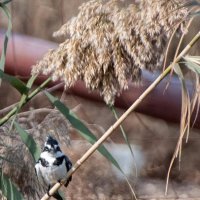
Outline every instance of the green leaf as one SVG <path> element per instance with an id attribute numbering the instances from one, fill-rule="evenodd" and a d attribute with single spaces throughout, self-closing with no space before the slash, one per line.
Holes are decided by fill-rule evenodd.
<path id="1" fill-rule="evenodd" d="M 189 61 L 185 62 L 185 64 L 186 64 L 188 68 L 196 73 L 200 74 L 200 66 L 197 64 L 193 62 Z"/>
<path id="2" fill-rule="evenodd" d="M 17 114 L 26 101 L 28 97 L 28 92 L 24 93 L 23 93 L 19 102 L 17 110 L 15 116 Z M 29 91 L 31 88 L 37 76 L 36 75 L 32 75 L 34 76 L 31 76 L 26 85 L 27 90 Z"/>
<path id="3" fill-rule="evenodd" d="M 79 134 L 92 144 L 94 144 L 97 140 L 96 136 L 79 120 L 77 116 L 73 113 L 61 102 L 60 102 L 58 98 L 56 98 L 52 95 L 46 91 L 45 92 L 45 93 L 48 98 L 53 105 L 68 119 L 72 126 L 78 130 Z M 119 165 L 112 155 L 109 152 L 104 146 L 105 145 L 101 145 L 98 149 L 99 152 L 110 161 L 111 161 L 113 165 L 114 165 L 121 171 L 122 171 Z"/>
<path id="4" fill-rule="evenodd" d="M 126 133 L 125 133 L 124 129 L 122 125 L 120 125 L 120 129 L 123 137 L 130 151 L 132 157 L 134 161 L 135 167 L 135 171 L 136 177 L 138 176 L 137 167 L 136 161 L 133 150 L 132 148 L 129 140 Z M 110 108 L 113 113 L 116 120 L 120 119 L 119 118 L 114 106 L 110 106 Z"/>
<path id="5" fill-rule="evenodd" d="M 9 2 L 7 1 L 3 1 L 2 3 L 1 1 L 0 7 L 3 11 L 6 16 L 7 16 L 8 20 L 8 26 L 7 30 L 5 34 L 4 41 L 4 47 L 2 51 L 0 63 L 0 68 L 3 72 L 4 71 L 5 61 L 6 54 L 8 41 L 10 37 L 11 34 L 12 24 L 11 16 L 7 7 L 5 4 Z"/>
<path id="6" fill-rule="evenodd" d="M 0 184 L 0 190 L 1 190 L 3 195 L 9 200 L 24 200 L 23 196 L 22 195 L 18 190 L 14 184 L 12 182 L 7 176 L 3 174 L 1 167 L 0 170 L 0 175 L 1 179 Z"/>
<path id="7" fill-rule="evenodd" d="M 24 83 L 20 80 L 13 76 L 9 75 L 5 73 L 0 69 L 0 78 L 1 78 L 6 81 L 8 82 L 22 94 L 24 94 L 28 93 L 28 89 Z"/>
<path id="8" fill-rule="evenodd" d="M 37 75 L 32 75 L 29 79 L 26 85 L 29 90 L 30 90 L 34 82 L 37 77 Z"/>
<path id="9" fill-rule="evenodd" d="M 17 110 L 16 111 L 10 127 L 10 131 L 12 130 L 13 124 L 16 118 L 18 113 L 22 107 L 25 103 L 28 97 L 28 92 L 25 93 L 23 93 L 19 102 L 17 106 Z M 37 76 L 35 75 L 33 75 L 28 81 L 26 85 L 28 91 L 31 89 L 33 83 Z"/>
<path id="10" fill-rule="evenodd" d="M 186 57 L 182 57 L 184 58 L 185 62 L 183 62 L 189 69 L 198 74 L 200 74 L 200 56 L 184 56 Z"/>
<path id="11" fill-rule="evenodd" d="M 5 5 L 12 1 L 13 0 L 5 0 L 0 3 L 0 4 L 4 4 Z"/>
<path id="12" fill-rule="evenodd" d="M 17 122 L 14 122 L 15 127 L 17 131 L 20 135 L 21 139 L 23 142 L 27 147 L 32 156 L 35 161 L 36 163 L 39 157 L 41 152 L 40 149 L 31 135 L 30 135 L 23 129 L 21 127 Z"/>
<path id="13" fill-rule="evenodd" d="M 182 80 L 184 80 L 184 76 L 180 67 L 178 63 L 175 63 L 174 66 L 174 70 L 176 74 L 177 74 L 179 79 Z"/>

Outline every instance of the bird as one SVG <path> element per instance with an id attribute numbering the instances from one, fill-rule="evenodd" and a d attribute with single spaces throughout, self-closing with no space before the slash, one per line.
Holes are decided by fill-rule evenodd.
<path id="1" fill-rule="evenodd" d="M 52 186 L 56 183 L 61 181 L 62 179 L 66 177 L 67 173 L 72 167 L 72 163 L 66 155 L 62 152 L 60 147 L 59 144 L 56 139 L 49 135 L 46 139 L 43 150 L 42 151 L 38 160 L 35 165 L 35 171 L 39 181 L 42 185 L 48 187 L 47 192 L 47 193 L 50 197 L 49 191 Z M 63 200 L 62 196 L 57 192 L 52 195 L 55 199 L 59 200 Z M 72 177 L 69 177 L 64 186 L 67 187 L 69 183 L 72 179 Z"/>

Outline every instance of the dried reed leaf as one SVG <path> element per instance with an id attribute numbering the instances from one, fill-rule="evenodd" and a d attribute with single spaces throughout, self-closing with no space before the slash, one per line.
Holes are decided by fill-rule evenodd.
<path id="1" fill-rule="evenodd" d="M 194 111 L 196 110 L 196 115 L 192 126 L 193 126 L 196 120 L 200 105 L 200 95 L 199 91 L 200 85 L 199 79 L 200 61 L 200 57 L 198 56 L 188 56 L 188 55 L 184 57 L 185 62 L 184 62 L 190 71 L 191 70 L 195 75 L 195 82 L 194 91 L 192 95 L 190 95 L 187 89 L 185 79 L 179 64 L 176 63 L 174 66 L 174 69 L 179 78 L 181 83 L 182 97 L 181 117 L 180 128 L 180 134 L 171 162 L 168 170 L 166 188 L 166 193 L 167 191 L 168 186 L 170 171 L 171 173 L 172 166 L 177 156 L 179 157 L 179 165 L 181 161 L 182 144 L 184 136 L 186 135 L 186 142 L 188 142 L 189 137 L 189 133 L 191 125 L 191 118 Z"/>
<path id="2" fill-rule="evenodd" d="M 177 157 L 179 158 L 179 169 L 180 167 L 181 160 L 182 146 L 182 142 L 186 132 L 187 136 L 188 139 L 189 135 L 190 126 L 191 110 L 191 105 L 190 98 L 186 85 L 183 73 L 182 72 L 181 68 L 178 63 L 175 63 L 173 69 L 174 67 L 174 70 L 178 76 L 181 83 L 182 99 L 181 110 L 181 114 L 180 129 L 178 141 L 176 145 L 176 147 L 169 166 L 167 175 L 166 188 L 165 193 L 167 193 L 169 180 L 170 173 L 174 162 Z"/>
<path id="3" fill-rule="evenodd" d="M 185 62 L 184 63 L 188 68 L 190 70 L 194 73 L 195 77 L 194 82 L 195 80 L 194 92 L 191 101 L 191 110 L 192 114 L 196 109 L 196 112 L 194 120 L 192 126 L 193 126 L 195 122 L 198 115 L 200 104 L 200 89 L 199 91 L 200 85 L 200 79 L 199 81 L 200 75 L 200 56 L 192 56 L 186 55 L 184 58 Z"/>

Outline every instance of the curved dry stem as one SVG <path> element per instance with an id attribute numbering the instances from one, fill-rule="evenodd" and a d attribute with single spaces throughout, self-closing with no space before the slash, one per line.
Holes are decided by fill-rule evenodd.
<path id="1" fill-rule="evenodd" d="M 175 63 L 174 60 L 175 60 L 177 56 L 179 51 L 185 35 L 187 34 L 184 32 L 183 32 L 180 39 L 177 47 L 176 50 L 173 61 L 174 64 L 173 65 L 174 67 Z M 170 46 L 170 42 L 171 43 L 174 36 L 174 35 L 171 36 L 173 37 L 170 37 L 170 40 L 167 47 L 168 48 L 166 53 L 164 63 L 164 68 L 163 66 L 164 70 L 166 66 L 165 66 L 166 64 L 168 51 Z M 166 87 L 165 91 L 168 87 L 171 79 L 171 77 L 172 76 L 174 69 L 174 68 L 173 66 L 172 68 L 170 74 L 170 79 L 167 84 Z M 186 27 L 186 29 L 187 31 L 189 27 L 193 19 L 194 18 L 191 18 L 188 23 Z M 182 21 L 178 24 L 176 29 L 174 30 L 173 34 L 175 34 L 176 32 L 176 31 L 180 25 L 184 20 Z M 190 12 L 192 10 L 191 8 Z"/>
<path id="2" fill-rule="evenodd" d="M 195 108 L 196 105 L 197 107 L 197 113 L 196 111 L 195 116 L 191 127 L 193 127 L 197 119 L 199 113 L 200 103 L 200 91 L 197 91 L 196 91 L 195 95 L 194 95 L 192 100 L 191 101 L 191 105 L 192 103 L 191 107 L 191 111 L 193 112 Z M 198 90 L 199 87 L 200 89 L 200 82 L 198 74 L 195 74 L 195 89 Z"/>
<path id="3" fill-rule="evenodd" d="M 179 51 L 184 38 L 187 33 L 183 32 L 183 33 L 180 39 L 177 47 L 176 50 L 174 57 L 174 61 L 175 60 L 177 56 Z M 191 24 L 194 19 L 194 17 L 190 19 L 186 27 L 186 30 L 188 30 Z"/>
<path id="4" fill-rule="evenodd" d="M 163 70 L 163 72 L 166 67 L 168 55 L 170 46 L 172 42 L 172 38 L 173 39 L 175 34 L 177 30 L 179 25 L 174 29 L 174 30 L 171 36 L 170 37 L 169 41 L 167 45 L 165 54 L 164 59 Z"/>
<path id="5" fill-rule="evenodd" d="M 14 108 L 18 103 L 19 102 L 15 103 L 11 105 L 9 105 L 9 106 L 4 108 L 0 110 L 0 115 L 2 115 L 8 112 Z"/>

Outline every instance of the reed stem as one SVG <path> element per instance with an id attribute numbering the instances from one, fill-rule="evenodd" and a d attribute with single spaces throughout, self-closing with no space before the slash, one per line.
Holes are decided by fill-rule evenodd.
<path id="1" fill-rule="evenodd" d="M 188 52 L 195 43 L 199 40 L 200 36 L 200 31 L 199 31 L 190 42 L 174 60 L 174 62 L 165 69 L 162 74 L 159 75 L 156 79 L 140 96 L 129 108 L 111 127 L 107 130 L 97 142 L 93 144 L 90 149 L 88 149 L 86 153 L 77 161 L 69 172 L 68 172 L 65 180 L 67 180 L 71 175 L 75 173 L 78 168 L 90 157 L 105 140 L 111 135 L 114 131 L 128 116 L 148 95 L 148 94 L 152 92 L 152 91 L 169 73 L 173 67 L 175 63 L 179 62 L 182 57 Z M 49 192 L 50 195 L 54 194 L 62 185 L 62 181 L 61 183 L 58 182 L 53 186 Z M 46 194 L 40 199 L 43 200 L 47 200 L 50 198 L 48 194 Z"/>

